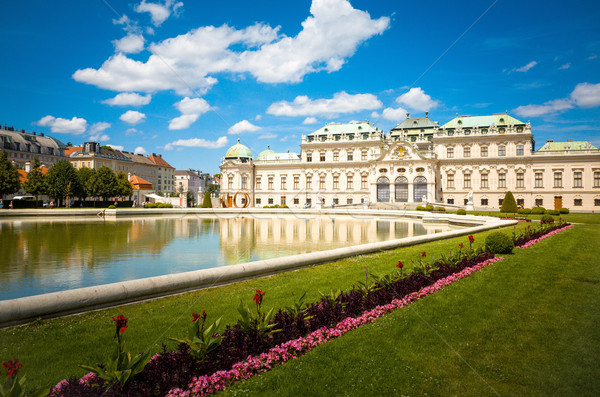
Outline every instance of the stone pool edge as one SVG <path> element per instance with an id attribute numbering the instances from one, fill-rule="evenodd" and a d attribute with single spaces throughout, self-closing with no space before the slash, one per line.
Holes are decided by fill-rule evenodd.
<path id="1" fill-rule="evenodd" d="M 306 266 L 325 263 L 349 257 L 475 233 L 518 223 L 513 220 L 504 220 L 492 217 L 462 216 L 451 214 L 408 211 L 377 210 L 302 210 L 228 209 L 224 210 L 212 209 L 189 209 L 157 211 L 153 210 L 121 209 L 107 210 L 115 213 L 105 214 L 112 217 L 138 215 L 192 214 L 221 215 L 302 215 L 338 215 L 375 216 L 383 218 L 406 218 L 419 219 L 428 223 L 445 223 L 471 227 L 428 235 L 410 237 L 333 249 L 220 267 L 133 280 L 0 301 L 0 327 L 4 327 L 26 323 L 36 319 L 57 317 L 171 295 L 207 288 L 255 277 L 265 276 Z M 64 216 L 73 216 L 75 210 L 66 210 Z M 87 216 L 91 211 L 85 211 Z"/>

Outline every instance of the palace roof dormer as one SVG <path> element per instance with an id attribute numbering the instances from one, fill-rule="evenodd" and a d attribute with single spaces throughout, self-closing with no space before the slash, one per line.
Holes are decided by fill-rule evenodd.
<path id="1" fill-rule="evenodd" d="M 367 121 L 362 122 L 342 123 L 330 123 L 311 133 L 305 136 L 302 136 L 302 143 L 350 141 L 359 140 L 382 140 L 385 136 L 384 132 L 373 126 Z"/>

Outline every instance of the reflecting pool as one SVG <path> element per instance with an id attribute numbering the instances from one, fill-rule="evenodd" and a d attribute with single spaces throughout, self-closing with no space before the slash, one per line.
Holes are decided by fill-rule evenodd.
<path id="1" fill-rule="evenodd" d="M 419 221 L 345 216 L 281 216 L 261 215 L 229 217 L 211 217 L 189 214 L 184 216 L 142 217 L 107 220 L 89 218 L 40 220 L 26 218 L 0 221 L 0 300 L 181 272 L 189 271 L 366 243 L 441 232 L 455 228 L 444 224 L 423 224 Z"/>

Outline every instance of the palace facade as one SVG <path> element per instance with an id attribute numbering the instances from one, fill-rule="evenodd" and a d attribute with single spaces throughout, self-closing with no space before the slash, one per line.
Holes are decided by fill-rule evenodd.
<path id="1" fill-rule="evenodd" d="M 548 209 L 568 208 L 572 211 L 600 210 L 600 151 L 590 143 L 577 141 L 557 142 L 549 141 L 536 151 L 530 123 L 524 123 L 504 113 L 487 116 L 458 116 L 442 126 L 426 117 L 405 119 L 387 134 L 367 122 L 343 124 L 328 124 L 310 134 L 302 137 L 300 153 L 276 153 L 268 148 L 254 158 L 249 148 L 239 143 L 229 148 L 221 163 L 221 198 L 224 206 L 244 207 L 248 206 L 285 205 L 293 208 L 384 203 L 401 208 L 409 208 L 426 203 L 454 207 L 472 206 L 480 210 L 497 210 L 508 190 L 513 193 L 518 205 L 527 208 L 542 206 Z"/>

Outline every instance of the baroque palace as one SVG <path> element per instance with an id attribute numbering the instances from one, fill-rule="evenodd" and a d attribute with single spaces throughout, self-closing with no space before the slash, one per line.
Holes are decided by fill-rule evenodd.
<path id="1" fill-rule="evenodd" d="M 250 149 L 239 142 L 227 150 L 221 164 L 221 196 L 224 207 L 260 207 L 276 204 L 293 208 L 384 203 L 401 208 L 413 208 L 424 203 L 454 207 L 472 206 L 480 210 L 498 210 L 507 190 L 513 192 L 518 205 L 525 208 L 540 206 L 550 209 L 568 208 L 573 211 L 587 211 L 600 210 L 600 151 L 590 143 L 569 140 L 565 142 L 548 141 L 536 151 L 530 123 L 524 123 L 504 113 L 487 116 L 458 116 L 442 126 L 430 120 L 426 112 L 425 117 L 406 119 L 387 134 L 367 122 L 327 125 L 302 138 L 300 153 L 276 153 L 268 148 L 254 159 Z"/>

